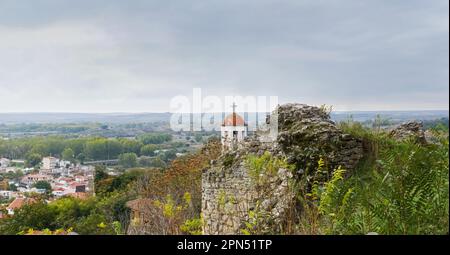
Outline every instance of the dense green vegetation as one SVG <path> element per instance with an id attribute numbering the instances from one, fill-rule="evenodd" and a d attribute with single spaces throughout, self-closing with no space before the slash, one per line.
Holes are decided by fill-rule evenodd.
<path id="1" fill-rule="evenodd" d="M 125 137 L 136 136 L 151 132 L 164 132 L 169 130 L 169 126 L 167 121 L 155 120 L 156 121 L 133 123 L 101 123 L 93 121 L 86 121 L 71 123 L 64 123 L 64 120 L 60 123 L 28 123 L 6 124 L 0 123 L 0 137 L 3 136 L 14 138 L 18 138 L 26 136 L 62 135 L 71 137 L 86 136 L 120 137 Z M 34 116 L 29 116 L 32 122 L 33 117 Z M 30 119 L 26 119 L 26 121 L 30 121 Z M 45 121 L 46 120 L 42 120 L 38 122 Z"/>
<path id="2" fill-rule="evenodd" d="M 127 202 L 139 197 L 148 197 L 154 199 L 155 210 L 152 214 L 162 225 L 146 226 L 163 233 L 199 233 L 201 226 L 200 222 L 201 186 L 201 169 L 209 163 L 211 159 L 216 158 L 219 152 L 219 145 L 216 141 L 213 145 L 195 154 L 174 160 L 166 169 L 130 169 L 118 176 L 110 176 L 104 166 L 96 166 L 94 182 L 96 196 L 85 200 L 67 197 L 48 203 L 44 201 L 45 196 L 36 196 L 37 202 L 23 207 L 16 212 L 14 216 L 4 219 L 0 219 L 0 234 L 25 234 L 37 230 L 51 233 L 69 229 L 80 234 L 124 234 L 132 225 L 130 221 L 130 208 L 126 207 Z M 39 187 L 45 188 L 46 183 L 39 183 Z"/>
<path id="3" fill-rule="evenodd" d="M 350 172 L 340 167 L 336 169 L 327 169 L 328 164 L 324 158 L 320 158 L 316 164 L 315 175 L 328 176 L 323 182 L 298 173 L 296 166 L 287 164 L 286 159 L 274 157 L 268 151 L 260 156 L 248 154 L 245 162 L 250 176 L 256 185 L 256 190 L 261 198 L 270 200 L 273 192 L 270 185 L 271 178 L 279 168 L 290 169 L 293 175 L 297 175 L 288 186 L 295 198 L 281 227 L 269 225 L 273 222 L 270 213 L 259 207 L 261 201 L 257 201 L 255 209 L 248 212 L 248 221 L 240 231 L 244 234 L 307 234 L 362 235 L 373 233 L 393 235 L 449 234 L 449 144 L 448 129 L 441 125 L 436 125 L 432 132 L 429 143 L 425 144 L 420 143 L 413 137 L 403 141 L 394 140 L 387 132 L 380 128 L 368 128 L 357 122 L 348 121 L 340 123 L 340 129 L 363 140 L 365 156 L 356 169 Z"/>
<path id="4" fill-rule="evenodd" d="M 42 132 L 47 133 L 51 132 L 68 133 L 68 134 L 77 133 L 91 129 L 100 128 L 100 124 L 80 124 L 76 123 L 60 124 L 46 124 L 30 123 L 28 124 L 12 124 L 8 125 L 2 124 L 0 126 L 0 133 L 17 133 L 38 132 Z"/>
<path id="5" fill-rule="evenodd" d="M 447 130 L 448 132 L 449 128 L 449 118 L 442 118 L 440 119 L 423 121 L 424 128 L 427 129 L 436 129 L 444 131 Z"/>
<path id="6" fill-rule="evenodd" d="M 121 154 L 129 155 L 131 152 L 137 156 L 154 156 L 156 150 L 169 149 L 179 149 L 185 145 L 177 143 L 171 144 L 170 142 L 172 138 L 171 134 L 161 133 L 153 133 L 140 136 L 136 139 L 122 138 L 105 138 L 99 137 L 77 138 L 67 138 L 59 136 L 36 137 L 7 140 L 0 140 L 0 156 L 16 159 L 26 159 L 27 166 L 34 166 L 40 163 L 42 157 L 52 155 L 70 161 L 104 160 L 113 159 L 118 159 Z M 172 155 L 163 155 L 163 160 L 169 159 L 173 159 Z"/>
<path id="7" fill-rule="evenodd" d="M 125 204 L 134 197 L 133 192 L 129 192 L 129 186 L 145 173 L 145 171 L 134 170 L 128 171 L 117 177 L 108 176 L 104 167 L 99 166 L 96 170 L 95 182 L 96 192 L 96 196 L 83 200 L 70 197 L 65 197 L 49 203 L 44 202 L 45 196 L 35 196 L 37 202 L 32 204 L 27 205 L 18 210 L 13 217 L 0 220 L 0 234 L 11 234 L 28 233 L 30 229 L 37 230 L 47 230 L 54 231 L 64 229 L 71 229 L 75 232 L 86 235 L 99 234 L 123 234 L 129 223 L 129 210 Z M 43 182 L 39 182 L 34 185 L 38 188 L 48 188 L 49 183 Z"/>
<path id="8" fill-rule="evenodd" d="M 370 232 L 382 234 L 448 234 L 449 200 L 449 191 L 448 132 L 435 131 L 436 143 L 425 145 L 417 144 L 413 141 L 398 142 L 386 137 L 384 133 L 375 133 L 370 130 L 363 130 L 354 123 L 349 129 L 357 130 L 360 136 L 371 142 L 372 148 L 376 148 L 357 171 L 348 178 L 344 178 L 345 170 L 335 171 L 331 180 L 324 185 L 313 190 L 313 197 L 317 198 L 314 209 L 319 211 L 321 226 L 319 231 L 330 234 L 366 234 Z"/>
<path id="9" fill-rule="evenodd" d="M 49 182 L 45 181 L 38 181 L 32 186 L 38 189 L 41 189 L 46 190 L 47 193 L 50 193 L 52 190 L 51 184 Z"/>
<path id="10" fill-rule="evenodd" d="M 147 171 L 141 176 L 130 186 L 136 193 L 137 197 L 147 201 L 142 213 L 146 213 L 147 223 L 134 224 L 132 221 L 128 228 L 130 234 L 200 234 L 202 229 L 201 210 L 202 189 L 201 186 L 202 170 L 209 166 L 211 162 L 219 157 L 221 150 L 221 142 L 215 139 L 211 139 L 202 149 L 195 153 L 178 158 L 172 161 L 170 165 L 162 171 L 155 170 L 151 171 Z"/>
<path id="11" fill-rule="evenodd" d="M 449 149 L 448 130 L 438 129 L 434 131 L 435 142 L 425 145 L 417 144 L 413 139 L 401 142 L 392 140 L 386 133 L 380 130 L 364 128 L 359 123 L 341 123 L 341 128 L 363 140 L 366 146 L 366 157 L 355 172 L 347 173 L 345 169 L 324 169 L 325 163 L 320 161 L 317 171 L 332 172 L 331 178 L 325 183 L 315 182 L 310 189 L 306 184 L 307 180 L 301 179 L 293 186 L 298 198 L 297 213 L 286 224 L 285 233 L 296 234 L 367 234 L 373 232 L 380 234 L 448 234 L 449 200 Z"/>
<path id="12" fill-rule="evenodd" d="M 401 142 L 393 140 L 383 129 L 367 127 L 355 122 L 348 121 L 339 124 L 342 130 L 363 140 L 365 155 L 358 168 L 351 172 L 341 169 L 326 169 L 327 163 L 322 159 L 317 162 L 317 172 L 326 172 L 330 178 L 323 182 L 310 182 L 305 176 L 297 175 L 296 166 L 287 164 L 283 158 L 274 158 L 268 153 L 258 156 L 249 154 L 245 162 L 260 193 L 270 197 L 271 193 L 264 193 L 264 180 L 260 178 L 262 173 L 274 174 L 279 167 L 291 170 L 299 178 L 289 184 L 297 198 L 292 207 L 292 212 L 283 224 L 281 232 L 268 234 L 366 234 L 373 232 L 381 234 L 447 234 L 449 209 L 449 147 L 448 128 L 438 123 L 432 129 L 433 141 L 424 145 L 411 140 Z M 28 233 L 30 229 L 54 231 L 61 229 L 70 229 L 81 234 L 122 234 L 126 233 L 181 234 L 200 234 L 203 222 L 200 216 L 201 208 L 201 171 L 220 155 L 220 142 L 211 140 L 200 152 L 168 161 L 176 158 L 174 150 L 167 151 L 154 158 L 155 152 L 164 148 L 171 139 L 166 135 L 152 135 L 139 136 L 136 140 L 95 138 L 61 139 L 57 137 L 31 138 L 0 142 L 0 152 L 5 152 L 12 148 L 17 154 L 26 155 L 27 164 L 32 165 L 37 162 L 37 157 L 52 152 L 68 160 L 80 158 L 93 159 L 118 158 L 121 165 L 129 169 L 118 176 L 109 176 L 105 167 L 96 167 L 95 182 L 95 196 L 85 200 L 65 198 L 46 204 L 40 196 L 37 203 L 25 206 L 12 217 L 0 220 L 0 234 Z M 135 224 L 131 218 L 126 203 L 138 197 L 152 201 L 148 206 L 148 224 Z M 267 230 L 258 225 L 259 212 L 252 212 L 242 234 L 267 234 Z M 36 187 L 48 189 L 47 183 L 38 183 Z M 151 164 L 155 168 L 132 168 Z M 233 157 L 226 161 L 232 165 Z"/>
<path id="13" fill-rule="evenodd" d="M 73 228 L 80 234 L 108 234 L 114 232 L 109 228 L 103 228 L 97 227 L 102 223 L 106 222 L 105 216 L 99 212 L 96 208 L 94 199 L 83 201 L 72 198 L 64 198 L 49 204 L 44 201 L 39 201 L 31 205 L 27 205 L 20 209 L 13 217 L 0 221 L 0 234 L 10 234 L 14 235 L 26 232 L 31 229 L 38 230 L 50 229 L 51 230 Z"/>
<path id="14" fill-rule="evenodd" d="M 139 140 L 143 143 L 147 145 L 148 144 L 161 144 L 165 142 L 168 142 L 172 140 L 172 136 L 168 134 L 147 134 L 139 136 Z"/>

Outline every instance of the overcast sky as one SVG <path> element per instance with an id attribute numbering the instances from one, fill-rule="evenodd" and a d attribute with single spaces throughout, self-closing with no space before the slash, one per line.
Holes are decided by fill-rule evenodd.
<path id="1" fill-rule="evenodd" d="M 366 0 L 342 0 L 338 1 L 304 0 L 271 1 L 267 0 L 198 0 L 172 1 L 166 0 L 124 1 L 100 0 L 0 0 L 0 112 L 143 112 L 168 111 L 170 99 L 178 94 L 190 96 L 194 87 L 202 88 L 204 95 L 278 96 L 281 102 L 298 102 L 316 105 L 327 104 L 338 110 L 398 110 L 449 109 L 449 0 Z"/>

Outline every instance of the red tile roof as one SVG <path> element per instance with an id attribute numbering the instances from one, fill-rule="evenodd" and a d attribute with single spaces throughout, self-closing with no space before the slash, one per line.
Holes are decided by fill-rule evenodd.
<path id="1" fill-rule="evenodd" d="M 36 202 L 36 200 L 32 198 L 16 198 L 7 208 L 7 209 L 12 210 L 18 209 L 24 206 L 24 205 L 28 205 Z"/>
<path id="2" fill-rule="evenodd" d="M 244 126 L 246 125 L 244 120 L 241 116 L 236 113 L 229 114 L 231 115 L 226 116 L 223 122 L 223 126 Z"/>
<path id="3" fill-rule="evenodd" d="M 74 187 L 81 186 L 86 186 L 86 184 L 85 183 L 73 182 L 74 183 L 70 183 L 70 186 L 74 188 Z"/>

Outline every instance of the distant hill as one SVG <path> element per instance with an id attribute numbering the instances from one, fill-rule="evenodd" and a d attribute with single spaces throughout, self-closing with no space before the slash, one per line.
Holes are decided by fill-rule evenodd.
<path id="1" fill-rule="evenodd" d="M 170 119 L 171 113 L 0 113 L 0 124 L 36 123 L 90 123 L 94 122 L 99 123 L 106 123 L 123 124 L 121 123 L 168 122 Z M 434 111 L 337 111 L 332 113 L 331 116 L 334 121 L 340 121 L 348 119 L 351 117 L 353 120 L 362 122 L 375 119 L 378 113 L 382 119 L 387 119 L 391 121 L 398 122 L 413 120 L 431 120 L 449 117 L 449 110 L 436 110 Z"/>
<path id="2" fill-rule="evenodd" d="M 340 121 L 348 119 L 351 117 L 354 121 L 365 122 L 363 121 L 374 120 L 379 115 L 381 119 L 389 120 L 393 122 L 400 122 L 414 120 L 418 120 L 422 121 L 440 119 L 449 117 L 449 110 L 430 110 L 428 111 L 340 111 L 334 112 L 330 115 L 334 121 Z"/>
<path id="3" fill-rule="evenodd" d="M 87 122 L 110 123 L 121 123 L 164 122 L 169 120 L 171 115 L 170 113 L 0 113 L 0 124 L 34 123 L 80 123 Z"/>

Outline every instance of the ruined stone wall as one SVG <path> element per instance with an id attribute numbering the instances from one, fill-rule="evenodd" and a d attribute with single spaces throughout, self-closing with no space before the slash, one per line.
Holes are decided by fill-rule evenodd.
<path id="1" fill-rule="evenodd" d="M 272 223 L 270 233 L 277 233 L 287 210 L 294 198 L 288 184 L 292 178 L 298 178 L 302 175 L 308 175 L 308 179 L 315 180 L 315 165 L 319 158 L 323 158 L 331 171 L 341 166 L 350 172 L 354 170 L 363 155 L 363 148 L 362 141 L 342 132 L 330 119 L 329 115 L 320 108 L 299 104 L 287 104 L 277 107 L 278 117 L 279 134 L 276 140 L 270 143 L 261 142 L 257 137 L 247 138 L 236 151 L 227 151 L 211 168 L 204 171 L 202 178 L 202 214 L 204 221 L 204 234 L 241 234 L 241 230 L 247 221 L 249 212 L 255 208 L 256 202 L 260 203 L 261 209 L 269 213 Z M 262 195 L 258 193 L 245 165 L 244 160 L 247 154 L 261 155 L 267 151 L 274 157 L 287 159 L 288 163 L 297 166 L 296 173 L 292 173 L 286 169 L 278 169 L 277 174 L 269 179 L 268 192 Z"/>
<path id="2" fill-rule="evenodd" d="M 427 140 L 423 128 L 423 123 L 416 121 L 409 121 L 398 126 L 392 130 L 391 129 L 390 136 L 393 138 L 397 140 L 402 141 L 409 139 L 411 139 L 418 143 L 423 144 L 427 144 Z"/>
<path id="3" fill-rule="evenodd" d="M 255 180 L 251 178 L 244 162 L 240 161 L 238 164 L 231 166 L 218 166 L 203 172 L 202 186 L 202 214 L 205 221 L 204 228 L 204 234 L 215 235 L 241 234 L 244 228 L 246 223 L 250 222 L 249 215 L 250 211 L 264 212 L 266 219 L 270 219 L 270 223 L 263 222 L 264 218 L 259 224 L 264 226 L 270 233 L 277 231 L 283 221 L 283 217 L 294 195 L 289 188 L 289 181 L 293 176 L 288 169 L 279 168 L 274 176 L 270 176 L 266 175 L 265 183 L 263 192 L 256 187 Z"/>
<path id="4" fill-rule="evenodd" d="M 246 219 L 248 212 L 253 206 L 250 201 L 254 200 L 255 193 L 249 176 L 245 168 L 241 165 L 234 167 L 227 167 L 223 166 L 216 166 L 203 172 L 202 181 L 202 214 L 204 221 L 204 233 L 212 235 L 225 234 L 223 235 L 234 234 L 239 234 L 243 219 Z"/>
<path id="5" fill-rule="evenodd" d="M 330 118 L 329 114 L 317 107 L 300 104 L 286 104 L 278 107 L 279 129 L 278 143 L 282 153 L 288 157 L 289 162 L 296 164 L 305 171 L 312 171 L 307 167 L 314 168 L 319 158 L 324 159 L 330 171 L 340 166 L 350 172 L 356 168 L 358 163 L 363 156 L 363 145 L 362 141 L 348 134 L 343 133 Z"/>

